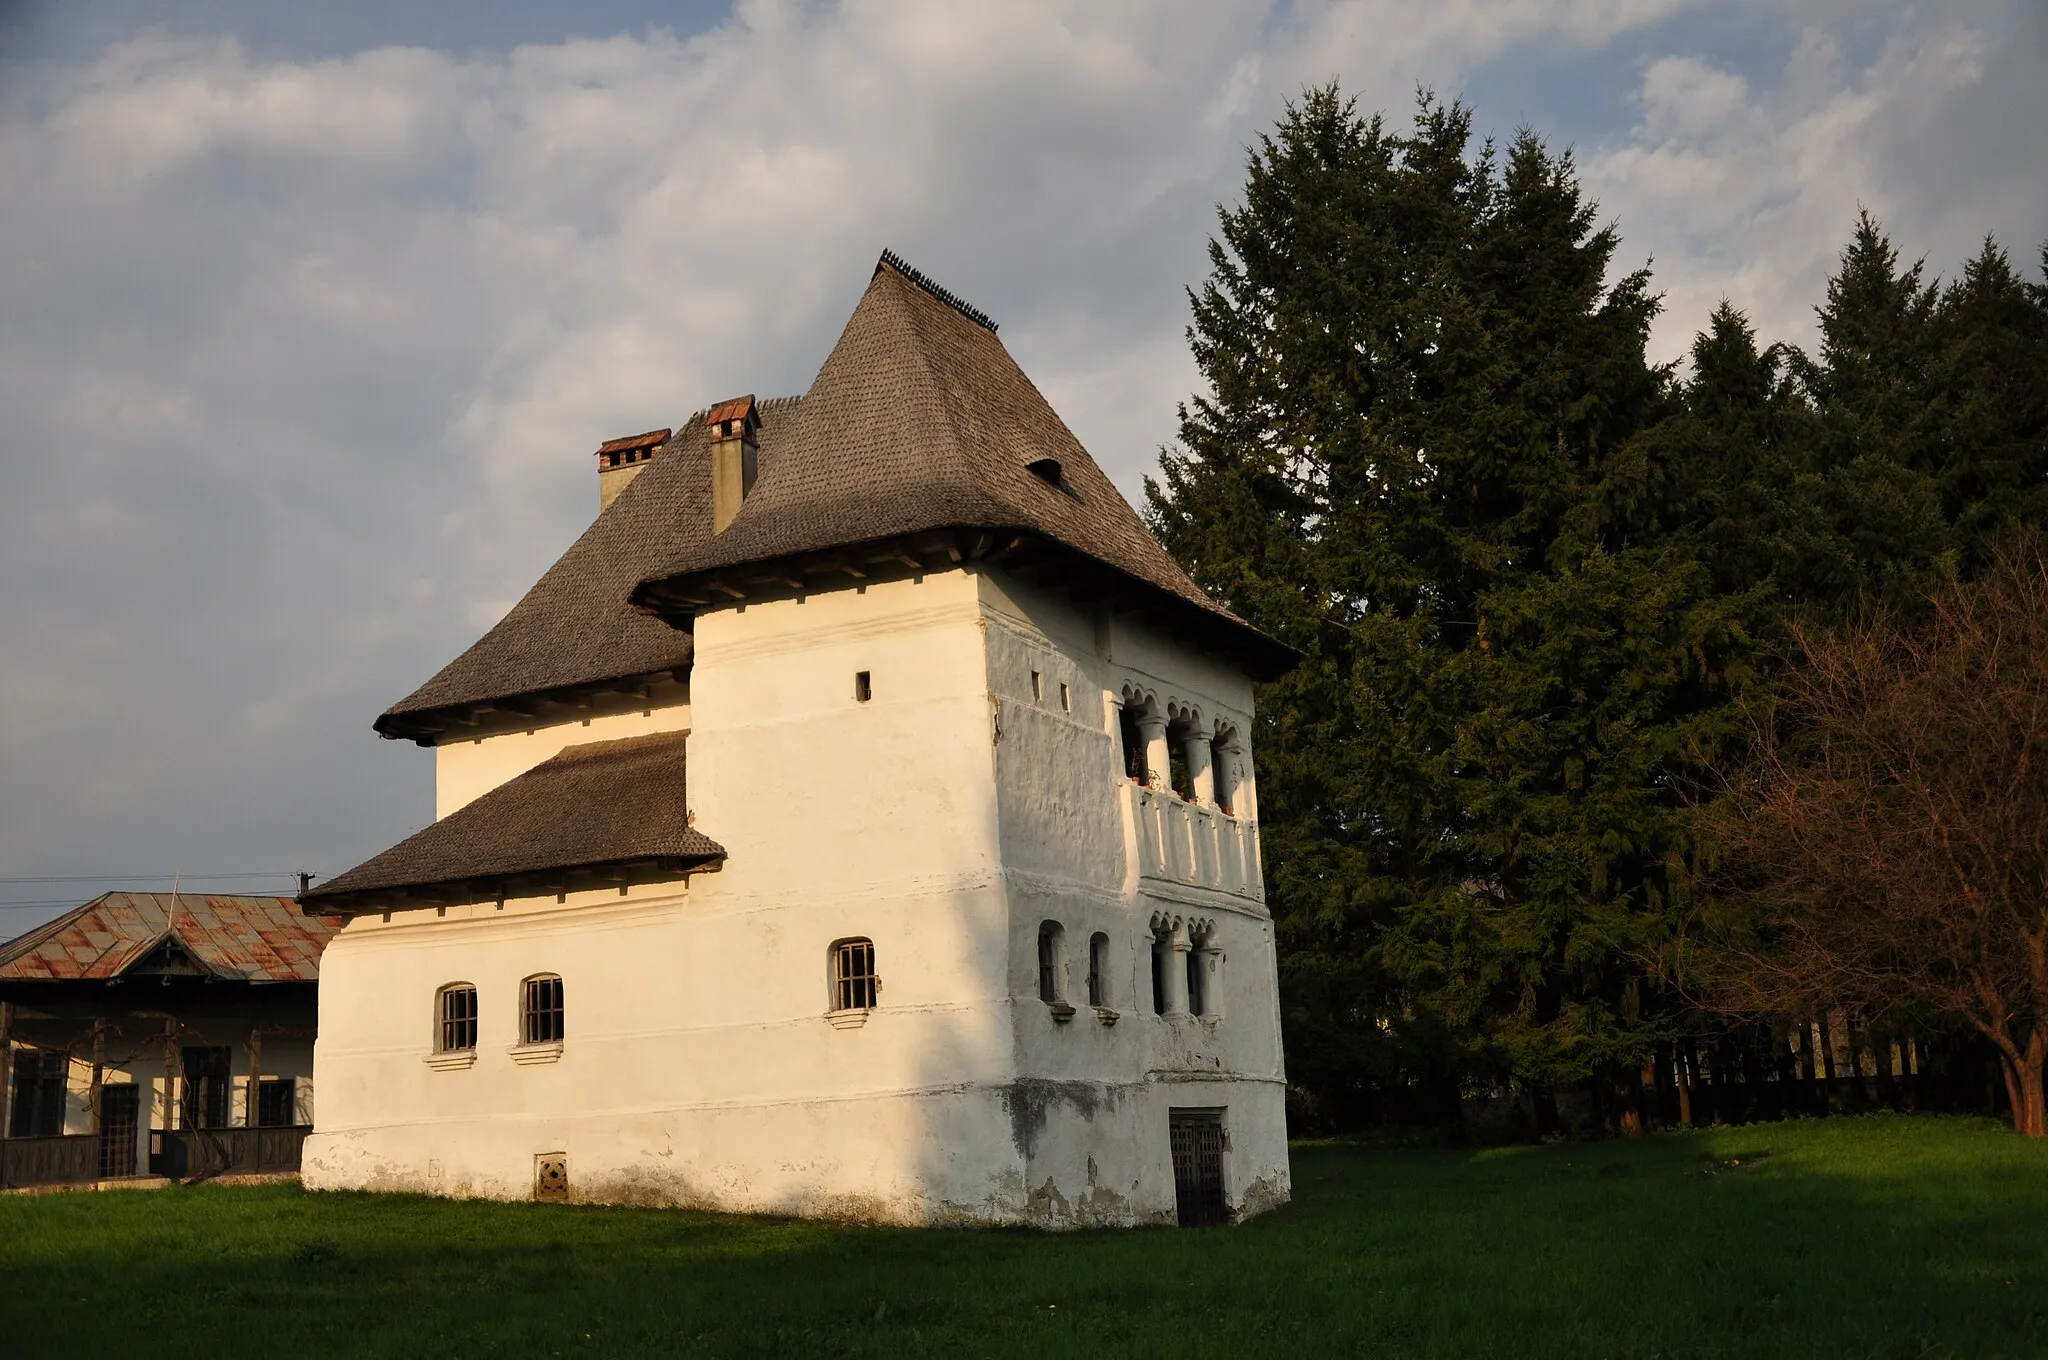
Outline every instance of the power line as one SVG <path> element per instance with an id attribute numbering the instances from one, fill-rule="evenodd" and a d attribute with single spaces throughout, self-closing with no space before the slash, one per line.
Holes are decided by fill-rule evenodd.
<path id="1" fill-rule="evenodd" d="M 0 883 L 13 884 L 31 884 L 85 882 L 171 881 L 178 878 L 200 881 L 278 877 L 296 877 L 297 871 L 244 871 L 242 872 L 206 874 L 110 874 L 55 876 L 0 876 Z"/>

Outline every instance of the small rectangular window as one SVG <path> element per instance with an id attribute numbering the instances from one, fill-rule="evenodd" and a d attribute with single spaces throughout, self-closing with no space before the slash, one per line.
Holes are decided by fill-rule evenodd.
<path id="1" fill-rule="evenodd" d="M 864 938 L 840 941 L 833 946 L 833 1006 L 838 1011 L 870 1009 L 876 1005 L 879 985 L 875 970 L 875 953 L 873 941 Z"/>
<path id="2" fill-rule="evenodd" d="M 443 1052 L 460 1052 L 474 1049 L 477 1044 L 478 1020 L 477 993 L 473 986 L 450 986 L 439 992 L 437 1036 L 437 1050 Z"/>
<path id="3" fill-rule="evenodd" d="M 1031 673 L 1031 688 L 1034 701 L 1042 701 L 1044 696 L 1043 679 L 1041 672 L 1034 669 Z"/>
<path id="4" fill-rule="evenodd" d="M 269 1078 L 260 1080 L 258 1096 L 258 1127 L 289 1127 L 296 1123 L 296 1081 L 292 1078 Z"/>
<path id="5" fill-rule="evenodd" d="M 1061 682 L 1059 686 L 1060 703 L 1063 712 L 1071 712 L 1071 698 L 1069 686 L 1066 682 Z"/>
<path id="6" fill-rule="evenodd" d="M 562 977 L 547 975 L 525 979 L 523 986 L 522 1013 L 522 1042 L 526 1044 L 561 1043 L 564 1037 L 564 990 Z"/>
<path id="7" fill-rule="evenodd" d="M 1089 969 L 1087 984 L 1089 1005 L 1097 1007 L 1109 1006 L 1108 995 L 1109 940 L 1107 934 L 1099 932 L 1091 936 L 1089 948 Z"/>
<path id="8" fill-rule="evenodd" d="M 865 703 L 871 699 L 872 695 L 870 672 L 866 671 L 856 672 L 854 687 L 854 696 L 857 702 Z"/>

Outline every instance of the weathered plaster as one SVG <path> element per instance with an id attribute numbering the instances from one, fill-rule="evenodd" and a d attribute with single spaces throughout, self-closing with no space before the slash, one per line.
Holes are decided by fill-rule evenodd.
<path id="1" fill-rule="evenodd" d="M 620 721 L 690 728 L 688 800 L 700 827 L 729 850 L 723 868 L 679 882 L 365 917 L 344 928 L 322 959 L 321 1122 L 305 1153 L 307 1184 L 519 1199 L 531 1195 L 536 1154 L 567 1153 L 572 1198 L 914 1223 L 1009 1222 L 1060 1228 L 1172 1221 L 1175 1200 L 1166 1129 L 1172 1107 L 1224 1108 L 1230 1135 L 1226 1186 L 1241 1215 L 1284 1201 L 1287 1175 L 1271 924 L 1256 889 L 1158 880 L 1140 865 L 1113 706 L 1136 683 L 1249 727 L 1251 687 L 1219 664 L 985 570 L 953 569 L 729 605 L 700 614 L 688 695 L 640 714 L 487 735 L 442 748 L 443 807 L 455 806 L 575 741 L 621 735 Z M 1188 914 L 1206 900 L 1220 1016 L 1151 1015 L 1150 936 L 1160 911 Z M 519 980 L 542 970 L 565 978 L 568 1035 L 558 1062 L 513 1062 Z M 457 980 L 479 988 L 481 1036 L 474 1065 L 445 1071 L 427 1065 L 435 990 Z M 829 1021 L 829 945 L 855 935 L 875 941 L 880 1006 L 857 1027 Z M 1037 938 L 1046 920 L 1060 922 L 1067 952 L 1060 985 L 1076 1012 L 1062 1021 L 1037 995 Z M 1109 994 L 1101 1011 L 1085 1004 L 1088 940 L 1109 939 Z M 865 671 L 872 697 L 856 699 L 854 674 Z"/>

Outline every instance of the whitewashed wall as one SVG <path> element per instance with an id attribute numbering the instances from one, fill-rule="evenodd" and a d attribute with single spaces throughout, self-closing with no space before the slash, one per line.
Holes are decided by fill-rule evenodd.
<path id="1" fill-rule="evenodd" d="M 1174 1200 L 1165 1124 L 1168 1106 L 1230 1107 L 1232 1199 L 1250 1213 L 1286 1198 L 1286 1177 L 1269 926 L 1257 899 L 1240 897 L 1220 916 L 1232 1002 L 1220 1020 L 1166 1020 L 1141 1013 L 1151 985 L 1141 938 L 1157 905 L 1134 869 L 1110 694 L 1131 665 L 1176 675 L 1248 717 L 1249 687 L 1225 670 L 1128 637 L 976 571 L 950 570 L 708 610 L 699 616 L 690 691 L 650 711 L 468 739 L 442 748 L 443 807 L 457 806 L 567 744 L 646 730 L 690 729 L 688 799 L 701 829 L 728 849 L 725 867 L 678 883 L 374 916 L 350 923 L 323 958 L 319 1126 L 305 1153 L 308 1184 L 519 1198 L 531 1195 L 537 1155 L 567 1153 L 573 1197 L 908 1222 L 1131 1223 L 1172 1219 Z M 1036 993 L 1036 927 L 1055 912 L 1084 949 L 1089 929 L 1113 930 L 1123 952 L 1128 1019 L 1055 1025 Z M 857 1027 L 828 1020 L 829 946 L 854 935 L 875 941 L 881 1005 Z M 515 1050 L 520 980 L 541 971 L 565 978 L 567 1042 L 545 1061 Z M 479 988 L 482 1038 L 470 1066 L 429 1063 L 435 991 L 457 981 Z M 1030 662 L 1068 682 L 1073 712 L 1027 711 Z M 857 701 L 854 675 L 866 671 L 873 697 Z"/>

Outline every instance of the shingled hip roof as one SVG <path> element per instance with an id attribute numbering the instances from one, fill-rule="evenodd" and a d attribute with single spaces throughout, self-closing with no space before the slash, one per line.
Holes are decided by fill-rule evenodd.
<path id="1" fill-rule="evenodd" d="M 658 455 L 486 635 L 375 721 L 383 736 L 430 739 L 451 724 L 447 713 L 517 696 L 602 687 L 607 681 L 687 671 L 693 656 L 692 635 L 634 608 L 629 598 L 634 585 L 674 555 L 679 535 L 700 524 L 708 534 L 711 515 L 710 431 L 695 417 L 662 446 Z M 787 397 L 758 402 L 762 456 L 772 456 L 799 402 Z"/>
<path id="2" fill-rule="evenodd" d="M 725 849 L 690 826 L 686 797 L 686 733 L 663 733 L 573 746 L 472 801 L 391 848 L 300 897 L 306 910 L 365 911 L 387 904 L 419 905 L 419 898 L 473 899 L 566 887 L 577 873 L 645 866 L 671 875 L 723 858 Z"/>
<path id="3" fill-rule="evenodd" d="M 168 940 L 174 940 L 205 973 L 219 980 L 257 982 L 316 981 L 320 955 L 342 922 L 336 917 L 304 914 L 290 898 L 125 892 L 110 892 L 0 946 L 0 982 L 111 980 L 151 955 Z"/>
<path id="4" fill-rule="evenodd" d="M 1291 667 L 1295 653 L 1216 604 L 1169 556 L 989 328 L 884 259 L 771 456 L 764 447 L 759 478 L 729 527 L 714 536 L 707 519 L 677 527 L 670 556 L 634 593 L 639 602 L 670 609 L 687 582 L 755 564 L 946 529 L 1017 530 L 1033 535 L 1109 569 L 1197 620 L 1254 675 L 1266 679 Z"/>

